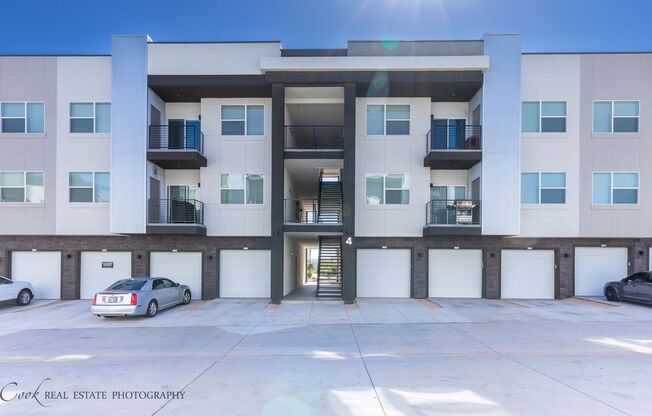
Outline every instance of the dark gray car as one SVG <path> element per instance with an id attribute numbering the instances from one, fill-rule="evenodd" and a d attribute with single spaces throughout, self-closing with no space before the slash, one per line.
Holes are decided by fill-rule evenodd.
<path id="1" fill-rule="evenodd" d="M 604 287 L 604 294 L 606 299 L 610 301 L 626 300 L 645 303 L 652 304 L 652 272 L 637 272 L 621 280 L 622 281 L 608 282 Z"/>

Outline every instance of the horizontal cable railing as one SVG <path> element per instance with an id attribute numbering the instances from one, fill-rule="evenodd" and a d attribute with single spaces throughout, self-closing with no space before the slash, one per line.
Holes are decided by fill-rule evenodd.
<path id="1" fill-rule="evenodd" d="M 479 125 L 448 124 L 450 125 L 434 125 L 431 130 L 427 133 L 427 152 L 434 150 L 481 150 L 481 145 L 482 127 Z"/>
<path id="2" fill-rule="evenodd" d="M 285 127 L 285 150 L 339 150 L 343 149 L 343 126 L 335 125 L 290 125 Z"/>
<path id="3" fill-rule="evenodd" d="M 475 200 L 457 199 L 436 199 L 428 202 L 426 206 L 426 225 L 480 225 L 480 201 Z"/>
<path id="4" fill-rule="evenodd" d="M 284 223 L 312 224 L 340 224 L 342 221 L 342 199 L 322 199 L 321 202 L 317 199 L 286 199 L 284 202 Z"/>
<path id="5" fill-rule="evenodd" d="M 191 224 L 204 225 L 204 206 L 203 202 L 193 199 L 149 199 L 148 204 L 148 223 L 153 224 Z"/>
<path id="6" fill-rule="evenodd" d="M 203 154 L 204 135 L 197 126 L 189 125 L 182 126 L 168 125 L 149 125 L 149 150 L 195 150 Z"/>

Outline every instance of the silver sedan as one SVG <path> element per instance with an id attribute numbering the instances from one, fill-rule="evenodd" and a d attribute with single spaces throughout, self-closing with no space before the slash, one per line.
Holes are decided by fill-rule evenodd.
<path id="1" fill-rule="evenodd" d="M 139 315 L 149 317 L 155 316 L 158 311 L 180 304 L 188 304 L 192 298 L 189 286 L 177 284 L 168 278 L 150 277 L 125 278 L 115 283 L 105 290 L 94 295 L 91 311 L 94 315 L 107 317 Z"/>
<path id="2" fill-rule="evenodd" d="M 609 282 L 604 286 L 604 294 L 607 300 L 611 301 L 626 300 L 645 303 L 652 304 L 652 272 L 637 272 L 619 281 Z"/>

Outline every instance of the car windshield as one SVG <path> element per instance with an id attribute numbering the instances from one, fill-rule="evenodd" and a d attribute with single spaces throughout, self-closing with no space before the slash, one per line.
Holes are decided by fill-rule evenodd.
<path id="1" fill-rule="evenodd" d="M 128 279 L 122 280 L 117 282 L 110 286 L 107 290 L 140 290 L 145 285 L 146 281 L 144 280 L 139 280 Z"/>

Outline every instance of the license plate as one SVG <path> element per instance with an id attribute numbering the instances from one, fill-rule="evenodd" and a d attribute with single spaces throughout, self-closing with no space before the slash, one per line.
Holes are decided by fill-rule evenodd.
<path id="1" fill-rule="evenodd" d="M 118 301 L 118 297 L 108 297 L 108 303 L 117 303 Z"/>

